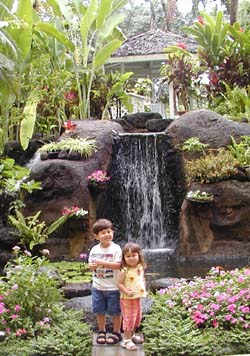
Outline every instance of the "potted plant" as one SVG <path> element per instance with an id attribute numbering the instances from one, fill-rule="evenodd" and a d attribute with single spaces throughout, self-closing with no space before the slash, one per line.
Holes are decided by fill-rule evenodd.
<path id="1" fill-rule="evenodd" d="M 106 171 L 100 170 L 96 170 L 87 177 L 88 185 L 88 187 L 92 194 L 98 194 L 106 189 L 107 183 L 107 182 L 112 178 L 108 176 Z"/>
<path id="2" fill-rule="evenodd" d="M 214 199 L 214 197 L 212 193 L 208 193 L 204 191 L 202 193 L 200 190 L 197 190 L 193 191 L 189 191 L 186 196 L 186 199 L 192 202 L 205 203 L 211 203 Z"/>
<path id="3" fill-rule="evenodd" d="M 52 142 L 44 145 L 38 150 L 41 154 L 41 159 L 56 158 L 76 159 L 87 158 L 91 156 L 96 150 L 96 144 L 94 139 L 84 138 L 77 138 L 75 139 L 71 138 L 67 138 L 60 141 Z M 55 155 L 51 155 L 52 152 Z"/>

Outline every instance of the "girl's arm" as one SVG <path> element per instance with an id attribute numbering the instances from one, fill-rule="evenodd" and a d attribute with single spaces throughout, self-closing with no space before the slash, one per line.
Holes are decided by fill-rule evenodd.
<path id="1" fill-rule="evenodd" d="M 133 290 L 126 288 L 124 284 L 126 275 L 126 271 L 122 270 L 119 275 L 118 280 L 118 287 L 120 291 L 128 296 L 132 297 L 135 293 Z"/>

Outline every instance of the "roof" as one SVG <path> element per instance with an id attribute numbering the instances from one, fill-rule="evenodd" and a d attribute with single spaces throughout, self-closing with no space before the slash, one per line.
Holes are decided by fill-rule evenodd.
<path id="1" fill-rule="evenodd" d="M 193 39 L 170 32 L 166 32 L 159 29 L 154 29 L 127 39 L 123 43 L 119 49 L 111 57 L 125 57 L 130 56 L 160 54 L 164 53 L 164 49 L 168 46 L 175 45 L 178 43 L 184 43 L 187 45 L 187 49 L 191 52 L 195 52 L 197 48 L 197 44 Z"/>

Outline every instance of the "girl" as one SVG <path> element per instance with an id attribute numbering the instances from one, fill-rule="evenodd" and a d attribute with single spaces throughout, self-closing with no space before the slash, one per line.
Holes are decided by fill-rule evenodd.
<path id="1" fill-rule="evenodd" d="M 142 316 L 140 297 L 146 297 L 146 287 L 144 275 L 145 264 L 141 249 L 139 245 L 130 241 L 122 248 L 122 256 L 121 271 L 118 278 L 118 286 L 121 293 L 120 302 L 123 321 L 124 338 L 120 345 L 128 350 L 137 350 L 135 343 L 143 343 L 143 338 L 134 334 L 137 327 L 139 327 Z"/>

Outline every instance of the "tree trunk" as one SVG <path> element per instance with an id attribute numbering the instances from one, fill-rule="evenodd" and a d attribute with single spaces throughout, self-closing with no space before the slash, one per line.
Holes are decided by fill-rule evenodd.
<path id="1" fill-rule="evenodd" d="M 238 3 L 238 0 L 231 0 L 230 11 L 230 24 L 233 25 L 237 20 Z"/>
<path id="2" fill-rule="evenodd" d="M 156 18 L 155 11 L 154 7 L 153 0 L 150 0 L 150 10 L 151 14 L 150 23 L 150 30 L 154 29 L 155 28 Z"/>

